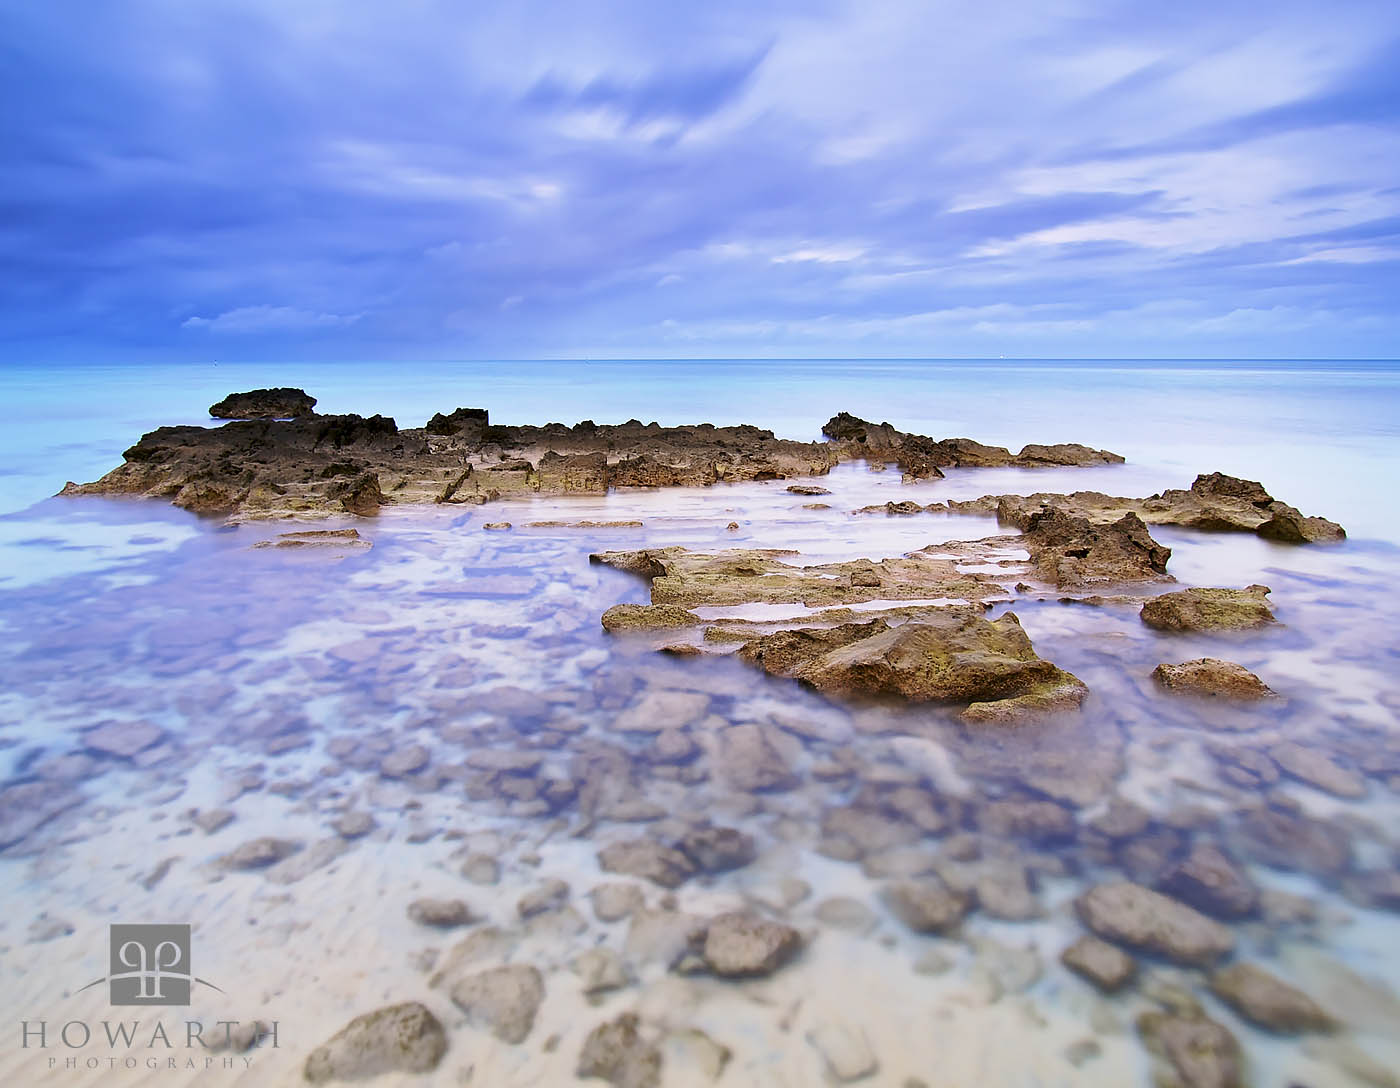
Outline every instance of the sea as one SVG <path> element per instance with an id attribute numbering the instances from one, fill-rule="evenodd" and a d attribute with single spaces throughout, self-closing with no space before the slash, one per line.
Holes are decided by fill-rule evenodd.
<path id="1" fill-rule="evenodd" d="M 302 1084 L 306 1058 L 358 1015 L 419 1001 L 443 1023 L 447 1052 L 428 1072 L 387 1071 L 378 1083 L 500 1086 L 574 1084 L 585 1042 L 599 1025 L 635 1012 L 663 1085 L 793 1086 L 850 1080 L 900 1087 L 1150 1085 L 1171 1059 L 1152 1052 L 1139 1027 L 1148 1012 L 1209 1017 L 1237 1041 L 1247 1084 L 1400 1085 L 1400 477 L 1400 363 L 1315 360 L 584 360 L 546 361 L 7 365 L 0 369 L 0 1017 L 0 1077 L 6 1084 Z M 1093 694 L 1080 713 L 1038 728 L 967 728 L 938 710 L 842 706 L 728 658 L 657 655 L 654 640 L 607 636 L 598 618 L 611 604 L 648 600 L 639 578 L 589 562 L 590 552 L 658 546 L 788 549 L 797 563 L 894 556 L 933 544 L 1012 532 L 981 516 L 855 517 L 867 504 L 1079 489 L 1142 497 L 1216 471 L 1259 481 L 1278 499 L 1347 528 L 1343 544 L 1288 547 L 1251 536 L 1154 527 L 1182 586 L 1268 585 L 1279 624 L 1244 636 L 1166 635 L 1145 628 L 1131 604 L 1011 603 L 1040 655 L 1083 678 Z M 750 423 L 807 441 L 839 410 L 916 433 L 1008 446 L 1073 441 L 1123 454 L 1124 465 L 1058 469 L 963 469 L 917 484 L 858 463 L 833 470 L 819 510 L 775 481 L 498 502 L 481 508 L 387 506 L 376 519 L 330 518 L 368 544 L 303 554 L 258 547 L 288 525 L 203 519 L 154 499 L 56 496 L 66 482 L 100 478 L 144 432 L 169 424 L 217 425 L 206 409 L 230 391 L 302 386 L 326 413 L 386 414 L 406 428 L 458 407 L 488 408 L 493 423 Z M 1261 1028 L 1212 991 L 1210 970 L 1141 955 L 1131 984 L 1103 994 L 1059 961 L 1085 930 L 1075 902 L 1095 884 L 1153 877 L 1198 845 L 1220 846 L 1260 892 L 1255 909 L 1230 920 L 1234 955 L 1303 992 L 1336 1021 L 1335 1031 L 1289 1033 Z M 186 1005 L 135 1009 L 112 1004 L 111 925 L 188 925 L 192 992 Z M 668 889 L 602 871 L 600 850 L 641 837 L 664 841 L 705 823 L 753 836 L 754 861 Z M 802 953 L 769 976 L 738 981 L 707 976 L 686 953 L 687 924 L 731 910 L 758 912 L 801 931 Z M 933 875 L 976 902 L 978 880 L 1010 880 L 1030 906 L 1015 920 L 975 907 L 945 934 L 913 934 L 888 907 L 890 883 Z M 1207 656 L 1240 662 L 1280 693 L 1266 710 L 1244 711 L 1165 696 L 1149 679 L 1153 666 Z M 461 979 L 506 965 L 535 966 L 544 989 L 522 1042 L 511 1042 L 453 994 Z M 899 786 L 924 791 L 940 820 L 917 828 L 885 812 L 856 856 L 832 847 L 832 816 Z M 781 788 L 747 789 L 726 777 L 716 737 L 757 722 L 791 772 Z M 984 819 L 985 804 L 1008 800 L 1049 802 L 1068 813 L 1073 834 L 1040 837 Z M 616 728 L 637 707 L 663 707 L 695 751 L 678 764 L 655 755 L 656 730 Z M 188 1042 L 187 1022 L 260 1024 L 252 1049 Z M 463 901 L 473 920 L 450 929 L 421 924 L 409 906 L 425 898 Z M 641 904 L 620 920 L 600 917 L 598 887 L 622 881 Z M 1112 803 L 1145 812 L 1144 827 L 1121 841 L 1100 831 Z M 117 725 L 149 739 L 128 755 L 93 748 L 86 738 Z M 1332 770 L 1302 778 L 1276 751 L 1300 744 Z M 579 959 L 600 949 L 617 969 L 597 988 Z M 260 838 L 276 856 L 249 868 L 229 860 Z M 112 1042 L 100 1024 L 136 1020 L 136 1043 Z M 548 910 L 521 912 L 522 897 L 555 888 Z M 604 765 L 602 796 L 568 795 Z"/>

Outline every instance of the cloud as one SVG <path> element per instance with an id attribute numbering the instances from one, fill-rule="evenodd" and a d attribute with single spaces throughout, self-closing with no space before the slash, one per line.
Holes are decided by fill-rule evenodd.
<path id="1" fill-rule="evenodd" d="M 286 306 L 257 305 L 237 308 L 210 318 L 191 316 L 181 323 L 182 328 L 203 330 L 215 333 L 254 334 L 276 331 L 299 331 L 346 327 L 360 321 L 362 314 L 346 315 L 308 311 Z"/>
<path id="2" fill-rule="evenodd" d="M 1027 354 L 1396 354 L 1400 349 L 1400 186 L 1400 9 L 1389 3 L 1190 1 L 1157 8 L 1126 0 L 1004 6 L 995 20 L 970 0 L 931 5 L 914 0 L 723 0 L 680 8 L 633 0 L 523 1 L 493 12 L 444 0 L 418 0 L 404 8 L 267 0 L 145 0 L 120 8 L 78 0 L 82 18 L 52 5 L 10 5 L 0 55 L 5 183 L 0 198 L 0 352 L 11 358 L 180 357 L 196 335 L 234 335 L 249 355 L 403 358 L 664 353 L 680 343 L 724 355 L 845 350 L 877 354 L 1000 353 L 1008 336 Z M 1136 335 L 1124 315 L 1150 322 Z"/>

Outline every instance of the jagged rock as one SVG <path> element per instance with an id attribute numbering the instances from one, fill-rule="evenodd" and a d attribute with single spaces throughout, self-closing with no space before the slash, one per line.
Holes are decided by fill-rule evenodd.
<path id="1" fill-rule="evenodd" d="M 1200 1014 L 1154 1012 L 1144 1013 L 1137 1019 L 1137 1029 L 1147 1048 L 1166 1059 L 1180 1079 L 1181 1088 L 1244 1088 L 1243 1061 L 1238 1042 L 1226 1028 Z"/>
<path id="2" fill-rule="evenodd" d="M 1346 534 L 1341 526 L 1324 518 L 1304 516 L 1295 508 L 1280 502 L 1272 502 L 1267 508 L 1273 515 L 1255 531 L 1262 537 L 1280 542 L 1300 544 L 1309 543 L 1337 542 L 1346 538 Z"/>
<path id="3" fill-rule="evenodd" d="M 1367 796 L 1366 780 L 1360 775 L 1340 766 L 1321 751 L 1289 741 L 1284 741 L 1270 747 L 1267 754 L 1286 774 L 1330 794 L 1347 799 L 1357 799 Z"/>
<path id="4" fill-rule="evenodd" d="M 1178 665 L 1160 664 L 1153 670 L 1152 676 L 1159 686 L 1168 692 L 1240 700 L 1258 700 L 1276 697 L 1276 693 L 1266 685 L 1254 674 L 1236 663 L 1212 658 L 1202 658 L 1185 662 Z"/>
<path id="5" fill-rule="evenodd" d="M 1259 903 L 1259 890 L 1242 868 L 1217 847 L 1209 844 L 1197 844 L 1185 859 L 1166 872 L 1158 883 L 1159 890 L 1200 910 L 1223 919 L 1247 918 L 1257 912 Z"/>
<path id="6" fill-rule="evenodd" d="M 675 844 L 677 849 L 687 856 L 701 872 L 718 873 L 740 868 L 750 864 L 757 856 L 757 848 L 753 837 L 736 829 L 724 827 L 705 827 L 689 831 Z"/>
<path id="7" fill-rule="evenodd" d="M 459 407 L 449 414 L 435 413 L 424 427 L 428 434 L 448 436 L 461 436 L 464 442 L 477 443 L 483 440 L 489 421 L 489 412 L 484 409 Z"/>
<path id="8" fill-rule="evenodd" d="M 641 1036 L 639 1017 L 633 1013 L 625 1013 L 612 1021 L 601 1024 L 590 1032 L 583 1045 L 576 1067 L 576 1075 L 581 1078 L 601 1078 L 617 1088 L 660 1088 L 663 1058 L 659 1046 Z"/>
<path id="9" fill-rule="evenodd" d="M 298 388 L 279 387 L 252 390 L 247 392 L 230 394 L 209 408 L 209 415 L 214 418 L 239 420 L 258 419 L 290 419 L 313 414 L 317 400 Z"/>
<path id="10" fill-rule="evenodd" d="M 339 482 L 332 484 L 327 493 L 328 498 L 337 502 L 344 511 L 361 516 L 370 516 L 376 514 L 385 501 L 381 489 L 379 475 L 374 472 L 362 472 L 346 482 Z"/>
<path id="11" fill-rule="evenodd" d="M 246 870 L 265 868 L 288 857 L 302 849 L 302 844 L 295 841 L 271 837 L 260 837 L 244 843 L 220 859 L 224 866 L 231 869 Z"/>
<path id="12" fill-rule="evenodd" d="M 605 610 L 601 620 L 602 625 L 606 631 L 683 628 L 700 625 L 703 621 L 694 613 L 674 605 L 653 605 L 619 604 Z"/>
<path id="13" fill-rule="evenodd" d="M 446 1033 L 434 1014 L 419 1002 L 408 1002 L 382 1008 L 355 1018 L 307 1057 L 303 1071 L 306 1080 L 312 1083 L 322 1083 L 333 1080 L 363 1080 L 389 1073 L 425 1073 L 436 1069 L 448 1047 Z"/>
<path id="14" fill-rule="evenodd" d="M 440 928 L 451 928 L 469 924 L 475 920 L 469 907 L 465 902 L 455 899 L 422 898 L 414 901 L 409 906 L 407 912 L 409 918 L 418 924 Z"/>
<path id="15" fill-rule="evenodd" d="M 615 843 L 603 849 L 598 856 L 599 863 L 604 871 L 647 879 L 665 888 L 676 888 L 695 874 L 695 866 L 685 854 L 649 839 L 639 839 L 630 841 Z"/>
<path id="16" fill-rule="evenodd" d="M 1061 962 L 1067 967 L 1084 977 L 1104 992 L 1115 992 L 1131 980 L 1136 970 L 1135 961 L 1126 953 L 1114 945 L 1087 935 L 1079 939 L 1061 954 Z"/>
<path id="17" fill-rule="evenodd" d="M 1164 579 L 1171 550 L 1154 541 L 1143 521 L 1136 514 L 1128 513 L 1110 525 L 1096 526 L 1087 519 L 1074 516 L 1056 506 L 1028 516 L 1023 539 L 1041 577 L 1057 587 L 1070 588 L 1159 580 Z"/>
<path id="18" fill-rule="evenodd" d="M 1268 1030 L 1286 1034 L 1334 1031 L 1338 1026 L 1336 1020 L 1301 991 L 1252 964 L 1236 963 L 1213 973 L 1210 978 L 1210 989 L 1246 1019 Z"/>
<path id="19" fill-rule="evenodd" d="M 708 924 L 702 954 L 705 962 L 712 972 L 723 977 L 752 977 L 769 975 L 789 960 L 802 946 L 801 936 L 792 927 L 745 912 L 731 912 L 712 919 Z"/>
<path id="20" fill-rule="evenodd" d="M 537 1011 L 544 997 L 543 977 L 536 967 L 526 965 L 508 965 L 487 970 L 460 980 L 451 989 L 451 999 L 465 1013 L 469 1023 L 489 1031 L 504 1043 L 517 1044 L 523 1042 L 532 1029 Z"/>
<path id="21" fill-rule="evenodd" d="M 1134 883 L 1121 882 L 1099 885 L 1080 896 L 1075 903 L 1080 917 L 1088 928 L 1104 939 L 1152 953 L 1182 964 L 1197 966 L 1207 965 L 1227 955 L 1234 948 L 1234 938 L 1230 930 L 1181 902 Z"/>
<path id="22" fill-rule="evenodd" d="M 971 907 L 967 897 L 953 891 L 941 880 L 935 877 L 927 877 L 918 880 L 899 882 L 886 888 L 883 895 L 886 905 L 903 923 L 916 933 L 939 933 L 947 931 L 959 923 Z"/>
<path id="23" fill-rule="evenodd" d="M 1163 631 L 1183 632 L 1256 629 L 1277 622 L 1266 600 L 1269 589 L 1261 585 L 1252 585 L 1243 590 L 1223 588 L 1194 588 L 1161 595 L 1146 602 L 1141 609 L 1141 618 L 1149 626 Z"/>

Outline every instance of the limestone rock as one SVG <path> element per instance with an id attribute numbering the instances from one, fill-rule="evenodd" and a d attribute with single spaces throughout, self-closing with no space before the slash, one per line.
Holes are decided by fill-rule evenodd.
<path id="1" fill-rule="evenodd" d="M 532 1030 L 537 1011 L 544 998 L 543 977 L 536 967 L 525 965 L 508 965 L 487 970 L 460 980 L 451 989 L 451 999 L 466 1015 L 469 1023 L 487 1030 L 505 1043 L 520 1044 Z"/>
<path id="2" fill-rule="evenodd" d="M 130 722 L 110 722 L 88 731 L 83 738 L 85 746 L 90 750 L 106 755 L 129 759 L 163 739 L 165 731 L 154 724 L 146 721 Z"/>
<path id="3" fill-rule="evenodd" d="M 703 872 L 718 873 L 740 868 L 749 864 L 757 858 L 757 849 L 753 837 L 736 829 L 723 827 L 705 827 L 691 830 L 675 844 L 677 849 L 693 862 L 696 868 Z"/>
<path id="4" fill-rule="evenodd" d="M 829 1076 L 837 1083 L 851 1083 L 874 1075 L 879 1070 L 879 1064 L 863 1031 L 840 1024 L 822 1023 L 807 1033 L 807 1040 L 821 1056 Z"/>
<path id="5" fill-rule="evenodd" d="M 1182 1088 L 1244 1088 L 1243 1059 L 1238 1042 L 1226 1028 L 1200 1014 L 1149 1012 L 1141 1015 L 1136 1022 L 1139 1035 L 1150 1050 L 1166 1059 L 1180 1079 Z"/>
<path id="6" fill-rule="evenodd" d="M 471 910 L 465 902 L 455 899 L 420 898 L 409 905 L 407 912 L 409 918 L 418 924 L 440 928 L 451 928 L 469 924 L 474 920 Z"/>
<path id="7" fill-rule="evenodd" d="M 660 1048 L 654 1043 L 644 1038 L 640 1030 L 640 1020 L 635 1013 L 625 1013 L 612 1021 L 601 1024 L 590 1032 L 583 1045 L 576 1067 L 576 1075 L 581 1078 L 601 1078 L 617 1088 L 660 1088 L 663 1057 Z"/>
<path id="8" fill-rule="evenodd" d="M 1262 585 L 1253 585 L 1242 590 L 1223 588 L 1192 588 L 1155 597 L 1143 604 L 1140 615 L 1148 626 L 1164 631 L 1183 632 L 1257 629 L 1276 622 L 1266 598 L 1270 590 Z"/>
<path id="9" fill-rule="evenodd" d="M 695 613 L 674 605 L 654 605 L 620 604 L 611 607 L 604 612 L 601 619 L 602 627 L 609 632 L 627 630 L 667 629 L 697 626 L 703 622 Z"/>
<path id="10" fill-rule="evenodd" d="M 1185 859 L 1166 872 L 1158 883 L 1159 890 L 1206 913 L 1228 920 L 1248 917 L 1256 913 L 1259 903 L 1259 889 L 1239 865 L 1219 848 L 1208 844 L 1197 844 Z"/>
<path id="11" fill-rule="evenodd" d="M 967 897 L 952 890 L 938 877 L 927 877 L 920 879 L 896 883 L 886 888 L 883 895 L 886 905 L 903 923 L 916 933 L 941 933 L 955 927 L 969 910 L 970 904 Z"/>
<path id="12" fill-rule="evenodd" d="M 382 1008 L 355 1018 L 307 1057 L 303 1072 L 306 1080 L 314 1084 L 335 1080 L 363 1080 L 387 1073 L 427 1073 L 437 1068 L 448 1047 L 446 1033 L 433 1013 L 417 1001 Z"/>
<path id="13" fill-rule="evenodd" d="M 646 879 L 666 888 L 676 888 L 695 874 L 695 867 L 688 857 L 679 851 L 648 839 L 639 839 L 611 844 L 598 854 L 599 863 L 604 871 Z"/>
<path id="14" fill-rule="evenodd" d="M 792 927 L 745 912 L 731 912 L 712 919 L 707 928 L 702 955 L 710 970 L 723 977 L 751 977 L 768 975 L 786 963 L 801 947 L 801 936 Z"/>
<path id="15" fill-rule="evenodd" d="M 1186 965 L 1204 966 L 1222 958 L 1234 948 L 1234 938 L 1230 930 L 1181 902 L 1137 884 L 1119 882 L 1098 885 L 1079 897 L 1075 905 L 1084 924 L 1101 938 L 1133 948 L 1137 948 Z"/>
<path id="16" fill-rule="evenodd" d="M 246 870 L 265 868 L 288 857 L 302 849 L 302 844 L 295 841 L 271 837 L 260 837 L 242 844 L 221 858 L 222 864 L 231 869 Z"/>
<path id="17" fill-rule="evenodd" d="M 1268 1030 L 1286 1034 L 1306 1032 L 1328 1032 L 1336 1029 L 1337 1022 L 1304 993 L 1251 963 L 1236 963 L 1213 973 L 1210 978 L 1210 989 L 1246 1019 Z"/>
<path id="18" fill-rule="evenodd" d="M 1153 670 L 1152 677 L 1163 690 L 1177 694 L 1186 694 L 1235 700 L 1252 701 L 1276 697 L 1276 693 L 1266 685 L 1254 674 L 1236 663 L 1212 658 L 1201 658 L 1176 665 L 1160 664 Z"/>
<path id="19" fill-rule="evenodd" d="M 1064 950 L 1060 958 L 1064 965 L 1087 979 L 1104 992 L 1113 992 L 1123 987 L 1134 976 L 1136 968 L 1135 961 L 1118 947 L 1093 937 L 1085 935 Z"/>
<path id="20" fill-rule="evenodd" d="M 241 420 L 254 419 L 289 419 L 312 414 L 317 401 L 300 388 L 281 387 L 257 389 L 245 392 L 229 394 L 209 408 L 209 414 L 212 418 Z"/>
<path id="21" fill-rule="evenodd" d="M 1322 751 L 1290 741 L 1286 741 L 1269 747 L 1268 754 L 1285 773 L 1321 790 L 1346 799 L 1358 799 L 1366 796 L 1367 789 L 1364 777 L 1337 764 Z"/>

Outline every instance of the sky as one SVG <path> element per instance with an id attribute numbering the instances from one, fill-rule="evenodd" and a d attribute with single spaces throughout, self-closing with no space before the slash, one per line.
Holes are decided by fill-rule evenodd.
<path id="1" fill-rule="evenodd" d="M 704 3 L 370 0 L 0 0 L 0 361 L 765 357 L 1400 357 L 1400 3 L 1060 0 L 708 0 Z"/>

